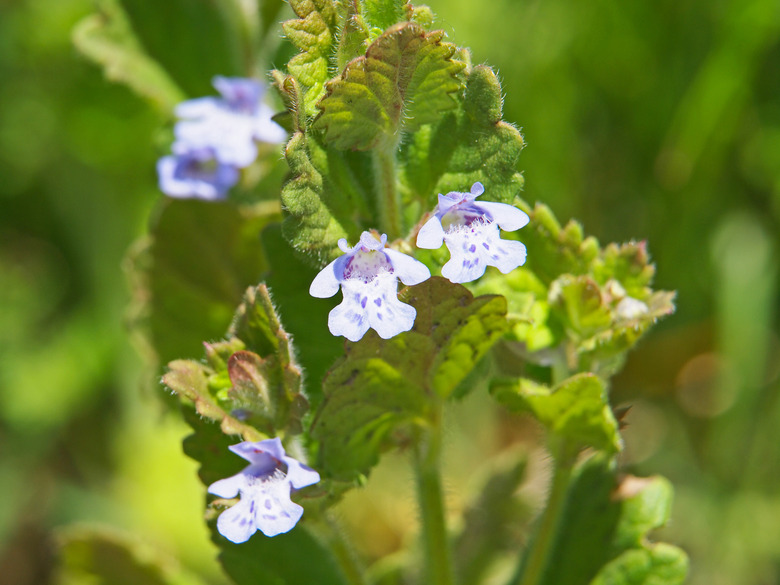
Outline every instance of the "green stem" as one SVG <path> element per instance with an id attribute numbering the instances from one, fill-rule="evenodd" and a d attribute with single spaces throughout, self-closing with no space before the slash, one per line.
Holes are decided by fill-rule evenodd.
<path id="1" fill-rule="evenodd" d="M 441 432 L 440 425 L 441 411 L 439 410 L 429 431 L 422 439 L 416 450 L 416 462 L 417 485 L 422 527 L 423 550 L 425 567 L 425 578 L 423 582 L 427 585 L 452 585 L 454 582 L 451 558 L 446 525 L 444 496 L 441 488 L 440 471 Z"/>
<path id="2" fill-rule="evenodd" d="M 397 176 L 395 152 L 397 144 L 388 140 L 378 145 L 373 152 L 374 179 L 377 202 L 377 208 L 379 215 L 379 228 L 388 235 L 388 239 L 392 240 L 402 236 L 400 217 L 400 199 L 397 187 Z"/>
<path id="3" fill-rule="evenodd" d="M 349 585 L 367 585 L 363 569 L 360 564 L 353 549 L 346 540 L 340 526 L 337 523 L 330 515 L 325 514 L 313 522 L 311 522 L 312 527 L 317 533 L 322 541 L 326 543 L 330 549 L 338 563 Z"/>
<path id="4" fill-rule="evenodd" d="M 515 577 L 511 581 L 512 585 L 539 585 L 549 561 L 549 557 L 558 531 L 562 513 L 565 507 L 567 493 L 572 473 L 575 455 L 567 445 L 561 445 L 556 457 L 547 505 L 540 518 L 535 537 L 532 541 Z"/>

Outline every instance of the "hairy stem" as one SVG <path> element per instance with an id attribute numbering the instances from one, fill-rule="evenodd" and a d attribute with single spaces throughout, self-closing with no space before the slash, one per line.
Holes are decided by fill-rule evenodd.
<path id="1" fill-rule="evenodd" d="M 386 141 L 377 146 L 373 152 L 374 179 L 377 205 L 379 216 L 379 226 L 382 232 L 386 233 L 390 241 L 402 236 L 400 216 L 400 200 L 397 185 L 397 174 L 395 154 L 397 144 L 393 141 Z"/>
<path id="2" fill-rule="evenodd" d="M 553 473 L 547 504 L 539 520 L 536 533 L 515 576 L 511 581 L 512 585 L 539 585 L 545 570 L 550 560 L 549 556 L 557 534 L 562 513 L 565 507 L 567 493 L 571 477 L 576 452 L 566 445 L 561 445 L 556 456 Z"/>
<path id="3" fill-rule="evenodd" d="M 454 582 L 451 557 L 448 539 L 445 516 L 445 505 L 440 476 L 441 431 L 440 426 L 441 413 L 440 409 L 429 431 L 422 439 L 416 450 L 415 470 L 417 475 L 417 485 L 422 527 L 423 550 L 425 567 L 424 584 L 429 585 L 452 585 Z"/>
<path id="4" fill-rule="evenodd" d="M 322 541 L 327 544 L 338 563 L 349 585 L 367 585 L 363 569 L 360 564 L 353 549 L 346 540 L 341 528 L 333 518 L 326 513 L 316 521 L 311 523 L 312 527 L 316 532 Z"/>

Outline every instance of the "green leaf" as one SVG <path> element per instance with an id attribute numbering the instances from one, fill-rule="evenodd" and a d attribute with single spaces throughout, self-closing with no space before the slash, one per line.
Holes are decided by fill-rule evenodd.
<path id="1" fill-rule="evenodd" d="M 304 519 L 292 531 L 269 538 L 259 533 L 245 543 L 237 544 L 228 541 L 216 532 L 215 522 L 211 522 L 213 538 L 221 550 L 219 559 L 227 574 L 232 578 L 236 585 L 302 585 L 306 584 L 327 585 L 346 585 L 347 580 L 328 549 L 326 549 L 306 526 L 306 515 Z"/>
<path id="2" fill-rule="evenodd" d="M 406 18 L 405 10 L 406 0 L 362 0 L 366 18 L 369 24 L 372 28 L 377 29 L 381 32 L 400 22 Z"/>
<path id="3" fill-rule="evenodd" d="M 246 288 L 257 283 L 268 266 L 259 239 L 261 229 L 269 223 L 279 219 L 278 205 L 274 203 L 253 207 L 237 208 L 228 203 L 217 203 L 192 200 L 169 200 L 163 202 L 161 210 L 151 229 L 150 238 L 135 248 L 131 275 L 134 280 L 135 303 L 132 325 L 149 346 L 150 359 L 163 363 L 182 357 L 199 358 L 202 354 L 202 341 L 221 338 L 229 325 L 236 307 L 242 300 Z"/>
<path id="4" fill-rule="evenodd" d="M 296 132 L 285 148 L 285 155 L 290 168 L 290 178 L 283 187 L 281 195 L 284 206 L 289 215 L 284 219 L 283 234 L 295 250 L 315 265 L 321 266 L 341 255 L 337 241 L 342 237 L 356 243 L 362 230 L 359 222 L 361 210 L 365 216 L 367 196 L 356 171 L 368 162 L 332 151 L 325 151 L 314 138 L 306 138 L 302 132 Z"/>
<path id="5" fill-rule="evenodd" d="M 113 81 L 126 84 L 129 88 L 152 103 L 158 109 L 167 113 L 172 112 L 175 105 L 185 99 L 183 92 L 172 80 L 163 68 L 144 51 L 128 24 L 126 16 L 115 3 L 101 3 L 99 12 L 85 18 L 77 24 L 73 31 L 73 42 L 77 49 L 85 56 L 103 67 L 106 77 Z"/>
<path id="6" fill-rule="evenodd" d="M 324 130 L 326 143 L 340 149 L 366 150 L 381 144 L 396 144 L 400 132 L 411 131 L 425 124 L 437 121 L 442 112 L 457 107 L 452 95 L 461 89 L 461 82 L 458 75 L 465 65 L 451 59 L 455 52 L 454 45 L 442 42 L 444 31 L 427 32 L 417 24 L 407 22 L 389 28 L 369 46 L 366 55 L 350 62 L 339 78 L 327 84 L 327 94 L 318 104 L 321 113 L 314 123 L 314 128 Z"/>
<path id="7" fill-rule="evenodd" d="M 655 266 L 649 263 L 649 259 L 646 242 L 631 242 L 620 245 L 612 243 L 608 245 L 598 259 L 594 262 L 593 269 L 594 278 L 603 286 L 611 280 L 617 280 L 625 290 L 627 295 L 640 300 L 644 300 L 649 292 L 648 288 L 652 281 L 655 273 Z"/>
<path id="8" fill-rule="evenodd" d="M 541 585 L 559 585 L 563 583 L 588 583 L 594 585 L 677 585 L 683 581 L 687 568 L 687 558 L 682 550 L 667 544 L 649 542 L 648 533 L 664 524 L 668 519 L 672 493 L 669 483 L 661 477 L 641 478 L 626 475 L 618 479 L 618 472 L 613 460 L 596 455 L 587 461 L 576 471 L 567 495 L 567 499 L 560 523 L 561 528 L 548 557 L 551 561 L 546 568 Z"/>
<path id="9" fill-rule="evenodd" d="M 120 0 L 134 31 L 148 54 L 162 65 L 190 97 L 199 97 L 216 93 L 210 82 L 215 75 L 236 76 L 247 76 L 250 72 L 249 64 L 243 62 L 242 27 L 240 16 L 231 0 L 167 0 L 163 2 L 150 2 L 146 0 Z"/>
<path id="10" fill-rule="evenodd" d="M 551 284 L 548 296 L 551 304 L 561 318 L 565 329 L 570 336 L 579 340 L 589 338 L 596 333 L 609 327 L 612 322 L 611 312 L 606 304 L 600 288 L 597 283 L 587 276 L 574 277 L 565 273 Z"/>
<path id="11" fill-rule="evenodd" d="M 320 443 L 318 470 L 337 479 L 352 480 L 375 464 L 380 453 L 394 444 L 409 441 L 416 425 L 425 424 L 431 403 L 447 398 L 507 328 L 505 299 L 494 296 L 474 297 L 464 288 L 437 276 L 422 283 L 402 290 L 398 298 L 416 307 L 417 315 L 413 329 L 384 341 L 371 330 L 357 343 L 347 342 L 345 357 L 334 366 L 324 382 L 325 398 L 318 411 L 311 432 Z"/>
<path id="12" fill-rule="evenodd" d="M 524 145 L 521 134 L 514 126 L 502 121 L 502 95 L 499 81 L 491 69 L 485 66 L 478 66 L 469 70 L 465 90 L 457 111 L 445 114 L 435 125 L 421 128 L 402 145 L 399 155 L 401 163 L 402 198 L 407 209 L 406 223 L 414 225 L 423 213 L 434 208 L 437 203 L 436 194 L 452 191 L 466 191 L 478 180 L 486 187 L 485 200 L 511 203 L 523 187 L 523 178 L 517 168 L 520 153 Z"/>
<path id="13" fill-rule="evenodd" d="M 344 16 L 344 22 L 339 35 L 339 41 L 336 56 L 336 65 L 339 71 L 343 71 L 347 63 L 365 54 L 368 46 L 369 33 L 366 24 L 360 11 L 360 4 L 359 0 L 349 0 L 341 4 L 346 4 L 346 12 Z"/>
<path id="14" fill-rule="evenodd" d="M 226 435 L 241 435 L 245 440 L 256 441 L 267 438 L 252 426 L 245 423 L 228 413 L 219 405 L 209 389 L 209 377 L 215 373 L 203 364 L 190 360 L 176 360 L 168 363 L 168 370 L 162 379 L 163 384 L 182 398 L 192 403 L 195 410 L 202 417 L 218 422 L 220 430 Z"/>
<path id="15" fill-rule="evenodd" d="M 304 380 L 307 395 L 312 407 L 316 409 L 322 397 L 322 381 L 326 372 L 343 351 L 343 341 L 331 335 L 327 329 L 327 316 L 333 305 L 332 299 L 323 299 L 312 297 L 309 293 L 309 287 L 318 272 L 301 261 L 282 237 L 280 226 L 274 224 L 265 229 L 262 235 L 262 242 L 271 263 L 270 271 L 266 275 L 266 281 L 273 294 L 275 304 L 283 317 L 286 330 L 292 334 L 297 352 L 298 359 L 305 373 Z"/>
<path id="16" fill-rule="evenodd" d="M 308 408 L 308 404 L 302 392 L 302 373 L 295 359 L 290 336 L 282 327 L 267 287 L 261 284 L 257 288 L 248 288 L 244 301 L 237 311 L 227 336 L 239 338 L 250 351 L 235 352 L 229 359 L 227 367 L 230 378 L 233 383 L 232 396 L 238 406 L 268 417 L 270 425 L 269 433 L 281 428 L 294 433 L 300 432 L 300 418 Z"/>
<path id="17" fill-rule="evenodd" d="M 165 557 L 160 551 L 144 543 L 105 528 L 87 527 L 70 527 L 58 532 L 59 563 L 57 583 L 68 584 L 88 583 L 92 585 L 202 585 L 203 581 L 180 570 L 175 559 Z"/>
<path id="18" fill-rule="evenodd" d="M 523 378 L 513 385 L 498 382 L 491 387 L 491 392 L 498 401 L 513 412 L 530 412 L 555 436 L 575 443 L 580 447 L 588 446 L 611 453 L 620 452 L 621 446 L 617 423 L 608 404 L 606 389 L 602 380 L 596 375 L 585 373 L 573 376 L 552 389 Z"/>
<path id="19" fill-rule="evenodd" d="M 659 543 L 645 548 L 628 550 L 605 566 L 589 585 L 681 585 L 685 580 L 689 565 L 687 555 L 677 547 L 663 543 Z"/>
<path id="20" fill-rule="evenodd" d="M 287 37 L 300 52 L 288 62 L 288 71 L 303 88 L 303 111 L 310 116 L 316 114 L 315 105 L 325 93 L 325 83 L 330 77 L 329 62 L 336 33 L 337 12 L 335 3 L 331 0 L 290 0 L 290 5 L 298 17 L 284 22 L 282 26 Z"/>
<path id="21" fill-rule="evenodd" d="M 530 222 L 522 231 L 522 239 L 525 243 L 529 252 L 526 265 L 542 282 L 548 285 L 562 274 L 583 275 L 589 273 L 592 263 L 600 252 L 598 241 L 594 237 L 582 238 L 582 226 L 573 220 L 563 229 L 549 207 L 538 203 L 533 209 L 523 204 L 523 209 L 529 214 Z"/>

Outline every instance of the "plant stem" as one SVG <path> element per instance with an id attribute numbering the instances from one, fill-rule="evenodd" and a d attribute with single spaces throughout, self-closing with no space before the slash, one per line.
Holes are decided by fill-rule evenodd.
<path id="1" fill-rule="evenodd" d="M 329 514 L 325 513 L 322 517 L 311 523 L 323 542 L 327 544 L 338 563 L 349 585 L 367 585 L 363 570 L 358 561 L 354 551 L 350 545 L 345 539 L 344 535 L 340 527 L 337 523 Z"/>
<path id="2" fill-rule="evenodd" d="M 444 499 L 441 486 L 440 473 L 441 432 L 440 425 L 441 413 L 440 406 L 429 431 L 422 439 L 417 447 L 415 465 L 417 477 L 418 496 L 421 516 L 425 574 L 422 582 L 428 585 L 452 585 L 454 581 L 446 524 Z"/>
<path id="3" fill-rule="evenodd" d="M 549 556 L 557 534 L 562 512 L 565 506 L 567 493 L 575 459 L 574 454 L 566 445 L 562 445 L 555 460 L 553 474 L 547 504 L 540 518 L 536 533 L 522 562 L 517 573 L 511 581 L 512 585 L 539 585 L 549 561 Z"/>
<path id="4" fill-rule="evenodd" d="M 395 153 L 397 144 L 389 139 L 379 144 L 373 152 L 374 179 L 376 194 L 377 208 L 379 216 L 379 226 L 382 231 L 387 234 L 390 241 L 402 236 L 401 230 L 399 194 L 397 188 L 397 175 Z"/>

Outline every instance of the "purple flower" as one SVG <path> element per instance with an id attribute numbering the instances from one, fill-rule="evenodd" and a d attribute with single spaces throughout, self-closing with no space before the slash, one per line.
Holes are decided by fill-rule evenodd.
<path id="1" fill-rule="evenodd" d="M 523 264 L 526 258 L 526 248 L 521 242 L 500 239 L 499 227 L 506 231 L 513 231 L 521 228 L 529 222 L 528 214 L 510 205 L 494 202 L 475 202 L 476 198 L 484 192 L 483 184 L 477 182 L 472 185 L 470 193 L 451 192 L 446 195 L 439 195 L 439 202 L 434 214 L 421 228 L 417 237 L 417 247 L 437 250 L 445 242 L 452 258 L 442 267 L 442 275 L 455 283 L 463 283 L 475 280 L 483 275 L 488 265 L 496 267 L 505 274 Z"/>
<path id="2" fill-rule="evenodd" d="M 179 198 L 198 198 L 206 200 L 215 200 L 224 198 L 228 190 L 239 181 L 239 171 L 233 166 L 217 160 L 214 150 L 210 148 L 199 148 L 189 149 L 185 145 L 174 143 L 173 148 L 174 155 L 162 157 L 157 164 L 159 188 L 168 196 Z"/>
<path id="3" fill-rule="evenodd" d="M 175 114 L 181 119 L 174 128 L 176 141 L 196 148 L 212 147 L 221 161 L 243 168 L 251 164 L 258 154 L 255 140 L 275 144 L 283 142 L 286 138 L 286 132 L 271 119 L 273 110 L 261 101 L 265 92 L 265 85 L 259 81 L 242 78 L 231 78 L 216 76 L 212 82 L 222 97 L 203 97 L 183 102 L 176 107 Z"/>
<path id="4" fill-rule="evenodd" d="M 384 233 L 380 239 L 367 231 L 362 233 L 359 243 L 351 249 L 344 238 L 339 241 L 338 246 L 345 254 L 329 264 L 315 278 L 310 287 L 310 294 L 315 297 L 326 298 L 335 295 L 341 286 L 343 301 L 329 313 L 328 327 L 333 335 L 342 335 L 352 341 L 359 341 L 369 328 L 373 328 L 385 340 L 412 328 L 416 315 L 414 307 L 401 302 L 397 299 L 397 283 L 399 278 L 406 285 L 418 284 L 430 277 L 430 272 L 424 264 L 405 254 L 385 247 L 387 237 Z"/>
<path id="5" fill-rule="evenodd" d="M 217 481 L 208 487 L 208 492 L 223 498 L 233 498 L 240 494 L 240 501 L 221 514 L 217 521 L 217 529 L 226 538 L 235 543 L 245 542 L 258 530 L 270 537 L 287 532 L 295 526 L 303 514 L 303 508 L 290 500 L 290 492 L 319 482 L 320 477 L 318 473 L 295 459 L 287 456 L 279 438 L 254 442 L 246 441 L 228 448 L 251 463 L 240 472 L 231 477 Z"/>

